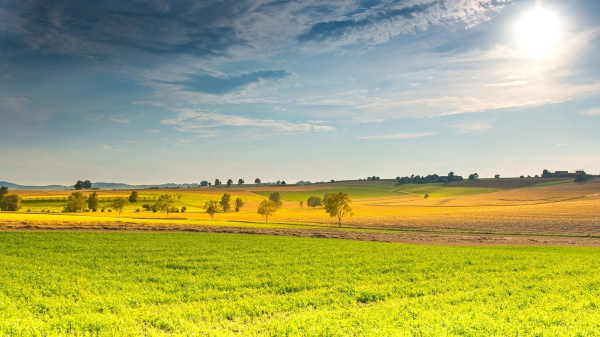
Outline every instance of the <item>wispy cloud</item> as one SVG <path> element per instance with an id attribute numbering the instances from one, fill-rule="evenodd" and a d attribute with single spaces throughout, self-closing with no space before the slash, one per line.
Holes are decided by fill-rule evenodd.
<path id="1" fill-rule="evenodd" d="M 358 137 L 358 139 L 365 140 L 379 140 L 402 139 L 410 139 L 431 136 L 435 135 L 435 133 L 433 132 L 426 132 L 424 133 L 403 133 L 387 135 L 380 135 L 366 136 Z"/>
<path id="2" fill-rule="evenodd" d="M 113 147 L 106 145 L 101 145 L 101 147 L 103 150 L 114 151 L 121 151 L 125 150 L 125 148 L 119 147 Z"/>
<path id="3" fill-rule="evenodd" d="M 101 121 L 105 120 L 118 123 L 126 124 L 130 122 L 130 120 L 120 115 L 116 115 L 104 116 L 100 115 L 89 119 L 92 121 Z"/>
<path id="4" fill-rule="evenodd" d="M 190 109 L 185 109 L 180 111 L 177 117 L 173 119 L 162 120 L 161 124 L 175 126 L 175 130 L 185 132 L 209 133 L 214 135 L 214 129 L 221 127 L 248 127 L 266 129 L 279 133 L 301 132 L 320 131 L 331 131 L 335 129 L 329 126 L 306 123 L 294 123 L 294 122 L 252 118 L 236 115 L 227 115 L 214 112 L 207 112 Z"/>
<path id="5" fill-rule="evenodd" d="M 493 118 L 492 120 L 473 122 L 464 123 L 452 125 L 450 127 L 456 130 L 460 133 L 466 133 L 479 132 L 485 130 L 491 129 L 493 126 L 492 124 L 494 120 Z"/>
<path id="6" fill-rule="evenodd" d="M 165 106 L 165 103 L 157 101 L 152 101 L 148 100 L 150 101 L 135 101 L 131 103 L 137 105 L 151 106 L 156 107 L 160 107 Z"/>
<path id="7" fill-rule="evenodd" d="M 201 92 L 218 95 L 230 93 L 237 89 L 245 86 L 249 84 L 258 82 L 262 80 L 276 80 L 291 76 L 290 72 L 283 70 L 257 70 L 250 72 L 243 72 L 235 74 L 229 74 L 222 76 L 215 76 L 207 74 L 200 75 L 192 74 L 188 74 L 186 80 L 172 81 L 156 80 L 156 82 L 181 86 L 186 90 Z"/>
<path id="8" fill-rule="evenodd" d="M 600 116 L 600 108 L 593 108 L 595 109 L 591 109 L 583 111 L 583 113 L 589 116 Z"/>

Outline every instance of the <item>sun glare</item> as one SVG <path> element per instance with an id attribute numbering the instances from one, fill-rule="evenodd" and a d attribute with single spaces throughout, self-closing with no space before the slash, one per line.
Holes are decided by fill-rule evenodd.
<path id="1" fill-rule="evenodd" d="M 521 48 L 528 56 L 539 58 L 547 56 L 552 53 L 560 39 L 561 35 L 561 24 L 557 15 L 550 11 L 539 7 L 534 10 L 524 15 L 518 22 L 516 26 L 516 30 Z"/>

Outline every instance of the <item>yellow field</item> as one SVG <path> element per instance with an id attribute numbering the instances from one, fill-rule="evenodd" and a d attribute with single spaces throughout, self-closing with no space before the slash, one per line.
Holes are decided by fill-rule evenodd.
<path id="1" fill-rule="evenodd" d="M 465 181 L 459 184 L 395 186 L 394 182 L 381 182 L 349 184 L 331 184 L 300 186 L 269 186 L 242 188 L 206 188 L 143 190 L 138 191 L 142 200 L 127 207 L 120 217 L 114 212 L 108 212 L 110 200 L 117 196 L 128 196 L 132 191 L 98 191 L 105 212 L 90 212 L 74 214 L 61 213 L 66 197 L 73 191 L 14 191 L 23 197 L 23 207 L 18 213 L 0 212 L 0 219 L 7 221 L 43 222 L 75 222 L 80 224 L 109 222 L 211 225 L 228 226 L 257 226 L 265 220 L 256 211 L 259 203 L 272 191 L 280 192 L 283 198 L 298 199 L 308 195 L 322 196 L 324 191 L 349 191 L 358 195 L 379 195 L 378 197 L 353 199 L 354 216 L 343 220 L 344 227 L 413 230 L 435 230 L 469 232 L 586 235 L 600 235 L 600 179 L 596 178 L 585 183 L 559 182 L 555 185 L 538 187 L 530 184 L 518 189 L 518 181 L 511 181 L 511 189 L 501 189 L 508 184 L 501 180 L 497 182 L 498 188 L 494 188 L 494 181 L 476 183 L 487 184 L 485 189 L 473 189 Z M 321 227 L 332 227 L 337 223 L 321 208 L 300 207 L 299 202 L 284 200 L 282 209 L 270 218 L 271 226 L 286 226 L 307 225 Z M 213 222 L 202 207 L 207 200 L 219 200 L 223 193 L 232 194 L 232 202 L 239 196 L 246 203 L 240 212 L 217 213 Z M 160 194 L 182 195 L 176 207 L 187 207 L 187 213 L 171 213 L 168 220 L 165 213 L 144 212 L 141 204 L 153 204 Z M 432 197 L 428 200 L 416 192 L 431 191 Z M 48 209 L 52 213 L 40 212 Z"/>

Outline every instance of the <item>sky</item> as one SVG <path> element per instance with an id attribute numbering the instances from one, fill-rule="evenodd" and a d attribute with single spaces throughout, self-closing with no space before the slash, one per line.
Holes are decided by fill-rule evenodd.
<path id="1" fill-rule="evenodd" d="M 477 172 L 481 177 L 541 174 L 542 169 L 600 172 L 600 61 L 600 0 L 549 1 L 529 0 L 270 1 L 253 0 L 183 1 L 151 0 L 122 1 L 0 0 L 0 180 L 23 184 L 73 184 L 77 179 L 137 184 L 178 183 L 234 179 L 295 182 L 357 179 L 375 175 L 384 178 L 410 175 L 445 174 L 451 171 L 464 176 Z"/>

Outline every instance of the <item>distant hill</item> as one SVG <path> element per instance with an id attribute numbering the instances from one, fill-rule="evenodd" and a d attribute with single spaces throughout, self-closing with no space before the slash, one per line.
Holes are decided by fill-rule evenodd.
<path id="1" fill-rule="evenodd" d="M 191 187 L 198 187 L 198 183 L 186 184 L 180 184 L 172 183 L 160 184 L 138 185 L 131 185 L 123 183 L 96 182 L 92 184 L 93 188 L 97 188 L 105 190 L 120 189 L 144 189 L 152 187 L 164 188 Z M 0 181 L 0 186 L 5 186 L 9 188 L 9 190 L 58 190 L 73 189 L 73 186 L 55 185 L 33 186 L 21 185 L 4 181 Z"/>

